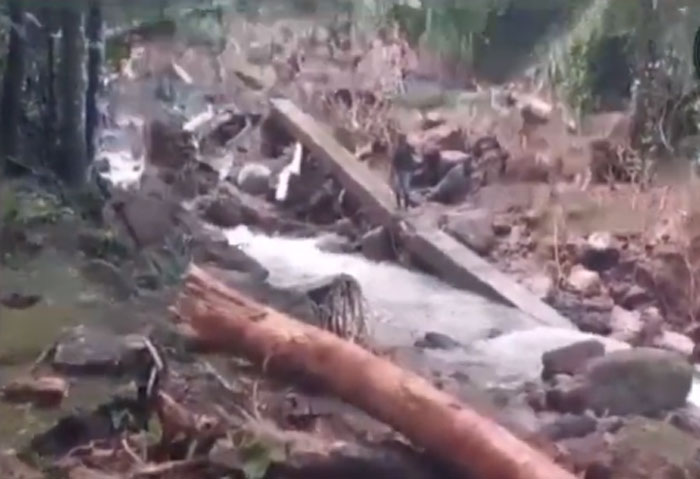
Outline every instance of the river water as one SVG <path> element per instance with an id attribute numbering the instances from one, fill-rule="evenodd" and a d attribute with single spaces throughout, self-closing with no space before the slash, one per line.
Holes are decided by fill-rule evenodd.
<path id="1" fill-rule="evenodd" d="M 574 328 L 550 327 L 513 308 L 494 303 L 470 292 L 459 290 L 431 276 L 409 270 L 393 263 L 370 261 L 358 255 L 326 252 L 318 248 L 319 239 L 306 239 L 275 237 L 255 233 L 246 227 L 242 226 L 225 231 L 229 242 L 241 248 L 270 270 L 269 281 L 278 286 L 290 286 L 310 280 L 342 273 L 351 274 L 360 284 L 371 311 L 370 329 L 376 342 L 386 346 L 409 346 L 429 332 L 445 334 L 466 346 L 464 350 L 435 352 L 429 353 L 456 364 L 482 388 L 518 388 L 526 382 L 538 378 L 541 370 L 541 355 L 547 351 L 583 340 L 596 338 L 605 344 L 608 351 L 630 347 L 625 343 L 581 332 Z M 690 401 L 700 406 L 700 381 L 696 381 Z"/>

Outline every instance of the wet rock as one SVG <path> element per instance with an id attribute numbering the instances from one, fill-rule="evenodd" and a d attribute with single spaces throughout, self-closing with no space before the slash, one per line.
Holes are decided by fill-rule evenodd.
<path id="1" fill-rule="evenodd" d="M 592 416 L 584 415 L 565 414 L 549 421 L 541 427 L 540 432 L 549 438 L 554 441 L 559 441 L 563 439 L 578 438 L 586 436 L 594 432 L 597 425 L 596 421 Z"/>
<path id="2" fill-rule="evenodd" d="M 255 222 L 255 215 L 252 215 L 249 207 L 244 204 L 242 197 L 230 189 L 225 189 L 217 197 L 206 206 L 203 215 L 205 220 L 217 226 L 224 228 L 232 228 L 242 224 L 250 224 Z"/>
<path id="3" fill-rule="evenodd" d="M 16 292 L 6 294 L 0 297 L 0 305 L 10 309 L 14 309 L 19 310 L 31 308 L 40 302 L 42 298 L 40 295 L 34 294 L 27 294 Z"/>
<path id="4" fill-rule="evenodd" d="M 489 211 L 481 209 L 447 215 L 445 219 L 445 230 L 457 239 L 480 255 L 485 256 L 489 254 L 495 245 L 495 234 L 493 230 L 493 217 Z"/>
<path id="5" fill-rule="evenodd" d="M 693 367 L 679 355 L 658 349 L 646 348 L 637 348 L 629 350 L 616 351 L 590 361 L 585 372 L 586 407 L 598 412 L 616 415 L 641 414 L 653 414 L 658 412 L 683 406 L 690 390 L 693 374 Z"/>
<path id="6" fill-rule="evenodd" d="M 68 384 L 63 378 L 48 376 L 35 378 L 24 378 L 15 380 L 8 384 L 2 388 L 2 396 L 5 401 L 20 403 L 32 403 L 37 406 L 49 408 L 59 406 L 63 400 L 67 397 L 69 388 Z"/>
<path id="7" fill-rule="evenodd" d="M 691 404 L 673 411 L 669 419 L 669 422 L 681 430 L 686 432 L 696 438 L 700 440 L 700 407 Z"/>
<path id="8" fill-rule="evenodd" d="M 612 336 L 622 341 L 636 343 L 642 332 L 644 324 L 642 321 L 640 313 L 635 311 L 629 311 L 616 305 L 611 312 L 610 319 L 610 323 L 613 331 Z"/>
<path id="9" fill-rule="evenodd" d="M 123 337 L 109 332 L 81 327 L 77 327 L 72 330 L 56 344 L 51 360 L 52 366 L 58 371 L 69 374 L 108 375 L 118 375 L 122 373 L 124 363 L 133 349 L 127 337 Z"/>
<path id="10" fill-rule="evenodd" d="M 565 290 L 559 289 L 551 300 L 551 304 L 561 313 L 572 320 L 572 321 L 581 331 L 606 336 L 612 332 L 612 328 L 610 324 L 610 313 L 615 304 L 608 297 L 600 296 L 593 298 L 583 298 L 571 292 Z"/>
<path id="11" fill-rule="evenodd" d="M 549 409 L 563 413 L 582 414 L 586 409 L 586 387 L 582 380 L 567 376 L 567 379 L 558 381 L 554 386 L 547 390 L 546 395 L 546 404 Z"/>
<path id="12" fill-rule="evenodd" d="M 583 332 L 586 332 L 603 336 L 607 336 L 612 333 L 612 329 L 609 323 L 608 315 L 597 313 L 590 314 L 585 314 L 577 318 L 574 322 L 578 328 Z"/>
<path id="13" fill-rule="evenodd" d="M 108 174 L 111 170 L 111 165 L 108 158 L 104 157 L 101 157 L 96 159 L 94 164 L 97 172 L 103 174 Z"/>
<path id="14" fill-rule="evenodd" d="M 638 285 L 632 285 L 622 296 L 619 302 L 620 305 L 626 309 L 633 310 L 637 309 L 649 304 L 653 301 L 653 296 L 644 288 Z"/>
<path id="15" fill-rule="evenodd" d="M 605 355 L 605 347 L 601 342 L 594 340 L 588 340 L 576 343 L 545 353 L 542 357 L 543 370 L 542 371 L 542 378 L 547 381 L 559 374 L 566 374 L 573 375 L 584 369 L 588 361 L 594 358 Z"/>
<path id="16" fill-rule="evenodd" d="M 639 417 L 633 419 L 619 431 L 609 445 L 609 452 L 611 459 L 609 463 L 612 473 L 611 477 L 626 479 L 646 479 L 651 478 L 658 479 L 695 478 L 700 476 L 700 444 L 699 440 L 667 423 Z"/>
<path id="17" fill-rule="evenodd" d="M 626 424 L 626 419 L 622 417 L 616 416 L 607 416 L 598 419 L 598 431 L 606 433 L 615 433 Z"/>
<path id="18" fill-rule="evenodd" d="M 608 442 L 603 434 L 597 433 L 593 433 L 586 436 L 564 439 L 557 443 L 562 448 L 576 471 L 586 471 L 584 478 L 589 478 L 588 471 L 591 471 L 590 479 L 611 479 L 610 476 L 600 475 L 596 475 L 604 472 L 610 459 L 607 456 Z"/>
<path id="19" fill-rule="evenodd" d="M 85 263 L 81 268 L 81 273 L 89 280 L 98 284 L 118 300 L 125 300 L 136 294 L 137 290 L 131 284 L 122 272 L 114 265 L 106 261 L 99 259 L 92 259 Z"/>
<path id="20" fill-rule="evenodd" d="M 270 184 L 272 172 L 268 166 L 256 163 L 248 163 L 242 167 L 237 177 L 236 183 L 239 188 L 246 193 L 258 196 L 267 194 L 270 189 Z"/>
<path id="21" fill-rule="evenodd" d="M 339 220 L 332 226 L 333 230 L 339 235 L 349 238 L 356 238 L 357 229 L 351 219 L 347 218 L 344 218 Z"/>
<path id="22" fill-rule="evenodd" d="M 492 227 L 494 232 L 497 236 L 506 236 L 510 235 L 512 230 L 513 230 L 511 218 L 503 215 L 499 215 L 494 218 Z"/>
<path id="23" fill-rule="evenodd" d="M 460 343 L 447 335 L 435 332 L 427 332 L 421 340 L 416 341 L 415 346 L 419 348 L 430 349 L 436 349 L 449 350 L 462 347 L 461 343 Z"/>
<path id="24" fill-rule="evenodd" d="M 220 268 L 249 274 L 254 278 L 261 281 L 265 280 L 269 274 L 266 268 L 240 248 L 230 244 L 224 239 L 217 239 L 205 235 L 195 239 L 193 246 L 193 258 L 195 262 L 205 264 L 214 264 Z"/>
<path id="25" fill-rule="evenodd" d="M 330 235 L 326 235 L 319 239 L 316 246 L 322 251 L 333 253 L 353 253 L 356 249 L 352 242 L 348 238 L 338 235 L 332 234 Z"/>
<path id="26" fill-rule="evenodd" d="M 615 244 L 614 239 L 610 233 L 606 232 L 598 232 L 590 235 L 587 241 L 580 259 L 581 264 L 590 270 L 594 271 L 601 272 L 611 269 L 619 262 L 620 256 L 620 252 Z"/>
<path id="27" fill-rule="evenodd" d="M 389 261 L 395 259 L 395 253 L 391 243 L 391 239 L 386 229 L 382 227 L 378 227 L 365 234 L 360 241 L 360 248 L 363 255 L 369 259 L 375 261 Z"/>
<path id="28" fill-rule="evenodd" d="M 580 265 L 578 265 L 573 267 L 567 279 L 567 285 L 572 291 L 585 296 L 594 296 L 600 293 L 602 284 L 601 279 L 598 273 L 587 269 Z"/>
<path id="29" fill-rule="evenodd" d="M 152 165 L 177 170 L 190 163 L 196 161 L 197 153 L 193 133 L 184 130 L 180 127 L 172 122 L 168 122 L 156 120 L 151 123 L 149 130 L 151 137 L 147 139 L 148 147 L 148 159 Z"/>
<path id="30" fill-rule="evenodd" d="M 689 358 L 693 355 L 695 344 L 689 337 L 683 334 L 671 331 L 663 331 L 655 340 L 653 344 L 656 347 L 677 353 L 684 357 Z"/>

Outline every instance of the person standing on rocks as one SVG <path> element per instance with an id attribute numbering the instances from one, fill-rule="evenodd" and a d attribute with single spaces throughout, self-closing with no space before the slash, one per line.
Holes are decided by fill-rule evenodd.
<path id="1" fill-rule="evenodd" d="M 413 157 L 414 151 L 412 146 L 408 142 L 405 134 L 398 135 L 398 142 L 392 158 L 391 171 L 391 178 L 392 188 L 395 194 L 398 209 L 407 209 L 411 204 L 410 198 L 411 182 L 412 177 L 416 164 Z"/>

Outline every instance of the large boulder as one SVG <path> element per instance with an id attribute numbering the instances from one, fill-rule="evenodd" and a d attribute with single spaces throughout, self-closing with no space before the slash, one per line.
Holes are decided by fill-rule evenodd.
<path id="1" fill-rule="evenodd" d="M 660 479 L 693 478 L 700 477 L 700 441 L 688 434 L 665 422 L 636 417 L 620 429 L 608 447 L 609 458 L 609 467 L 612 478 L 629 479 Z"/>
<path id="2" fill-rule="evenodd" d="M 197 157 L 197 149 L 194 135 L 173 122 L 168 121 L 154 120 L 149 126 L 146 138 L 148 159 L 152 165 L 164 168 L 175 169 L 179 169 L 186 165 L 195 161 Z"/>
<path id="3" fill-rule="evenodd" d="M 396 255 L 392 246 L 390 235 L 386 228 L 382 227 L 378 227 L 366 233 L 360 240 L 360 248 L 363 255 L 373 261 L 389 261 L 395 259 Z"/>
<path id="4" fill-rule="evenodd" d="M 589 270 L 580 265 L 576 265 L 572 269 L 567 280 L 567 286 L 571 291 L 586 297 L 594 296 L 600 293 L 602 288 L 602 284 L 600 276 L 597 272 Z"/>
<path id="5" fill-rule="evenodd" d="M 479 254 L 485 256 L 490 253 L 495 244 L 495 234 L 493 228 L 493 216 L 486 210 L 482 209 L 478 209 L 449 215 L 445 219 L 445 230 L 461 242 Z"/>
<path id="6" fill-rule="evenodd" d="M 585 400 L 587 407 L 599 413 L 606 413 L 614 415 L 638 415 L 653 414 L 658 412 L 683 406 L 690 391 L 693 377 L 693 367 L 680 356 L 671 352 L 652 348 L 638 348 L 628 350 L 616 351 L 590 361 L 583 376 L 585 387 Z"/>
<path id="7" fill-rule="evenodd" d="M 582 371 L 590 360 L 605 355 L 605 348 L 603 344 L 596 340 L 585 340 L 560 348 L 545 353 L 542 357 L 542 362 L 543 366 L 542 377 L 545 380 L 549 380 L 559 374 L 568 374 L 572 375 Z"/>
<path id="8" fill-rule="evenodd" d="M 258 196 L 267 194 L 270 190 L 272 173 L 269 167 L 258 163 L 248 163 L 242 167 L 237 176 L 236 184 L 243 191 L 249 194 Z"/>
<path id="9" fill-rule="evenodd" d="M 128 363 L 134 348 L 130 337 L 120 336 L 108 331 L 80 326 L 73 329 L 58 341 L 54 349 L 51 361 L 53 367 L 58 371 L 70 374 L 118 375 L 124 372 L 125 363 Z"/>

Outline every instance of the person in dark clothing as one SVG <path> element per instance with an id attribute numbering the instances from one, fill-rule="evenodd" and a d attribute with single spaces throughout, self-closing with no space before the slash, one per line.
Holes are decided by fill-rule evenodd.
<path id="1" fill-rule="evenodd" d="M 413 147 L 407 141 L 406 135 L 402 134 L 398 136 L 398 142 L 392 158 L 391 171 L 391 178 L 392 188 L 395 194 L 398 209 L 407 209 L 410 205 L 410 200 L 411 180 L 416 164 L 413 157 L 414 153 Z"/>

